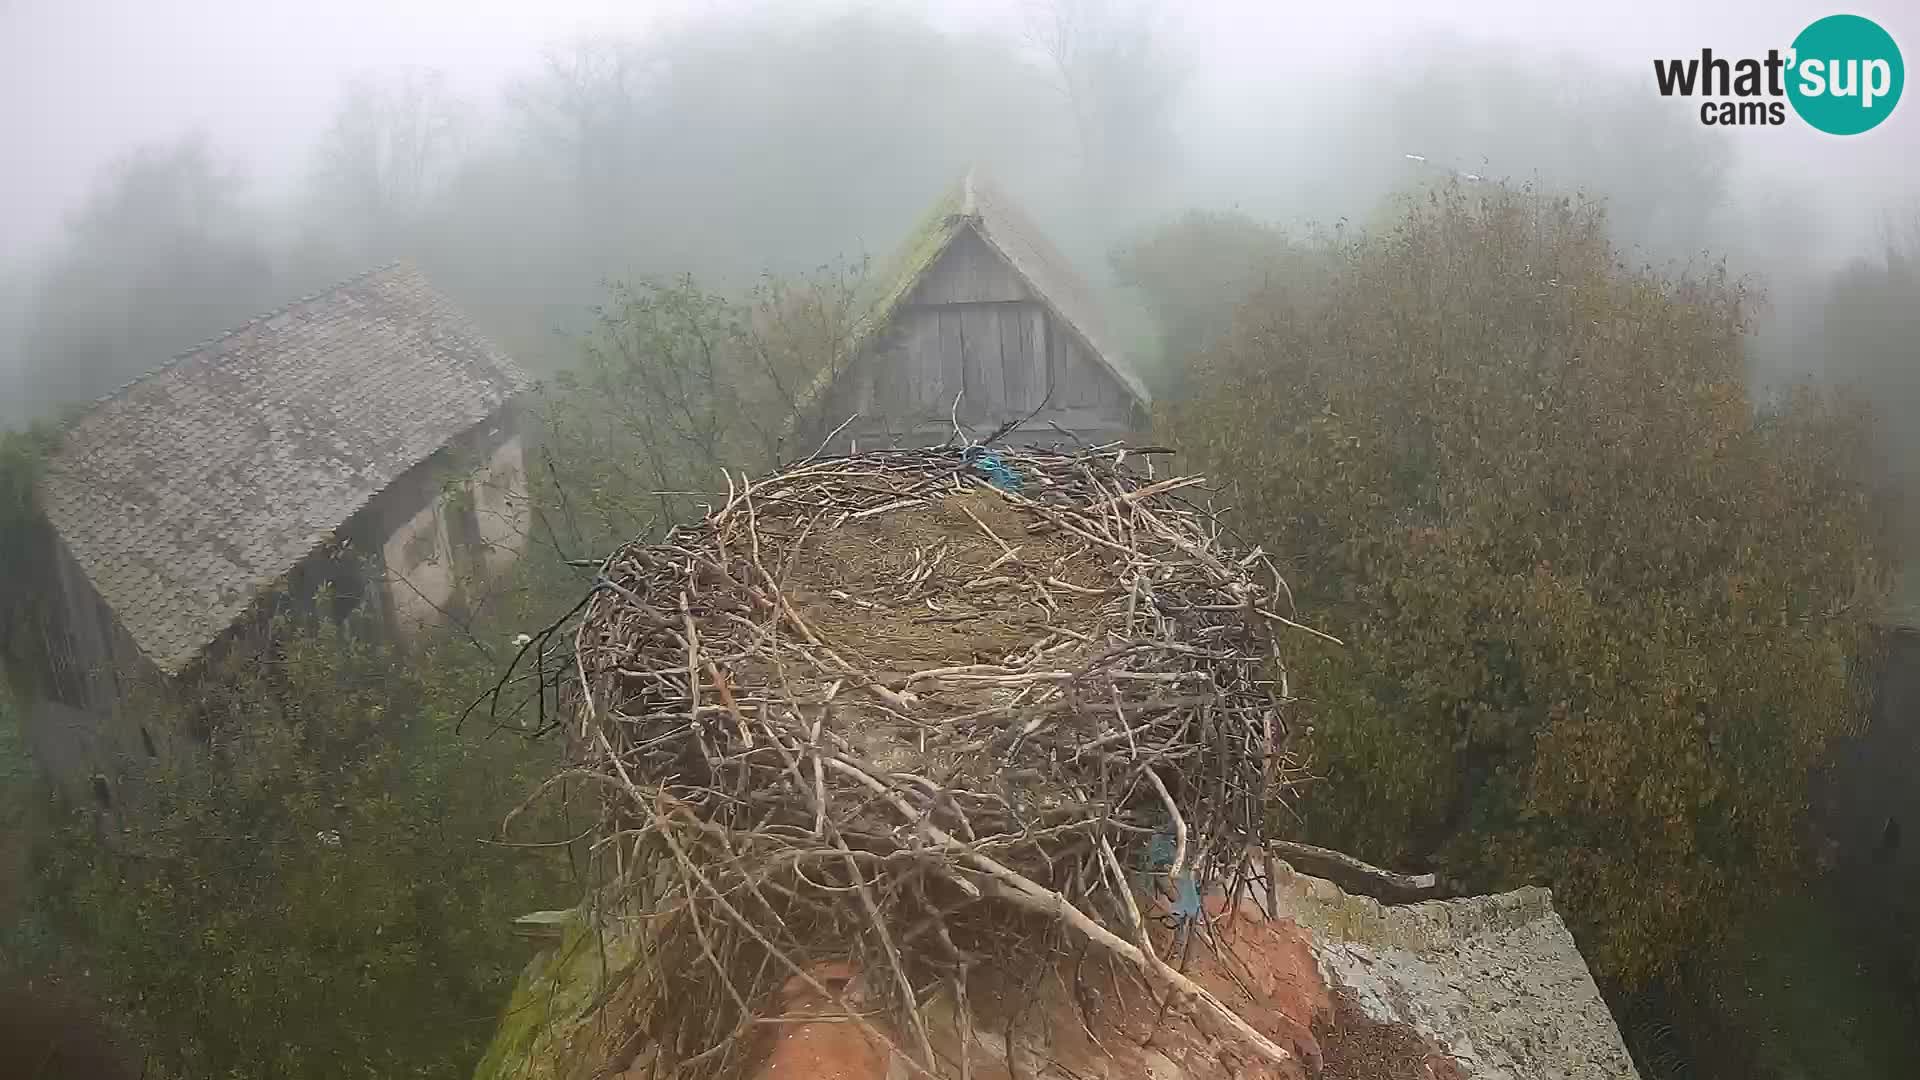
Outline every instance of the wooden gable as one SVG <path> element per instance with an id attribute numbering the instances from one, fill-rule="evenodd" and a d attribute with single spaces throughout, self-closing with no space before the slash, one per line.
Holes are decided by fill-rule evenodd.
<path id="1" fill-rule="evenodd" d="M 941 441 L 951 435 L 955 416 L 979 438 L 1003 424 L 1027 420 L 1022 435 L 1050 439 L 1059 437 L 1055 424 L 1093 442 L 1136 434 L 1144 424 L 1144 410 L 1132 392 L 1094 354 L 1090 346 L 975 227 L 960 227 L 893 309 L 886 323 L 870 336 L 830 397 L 829 415 L 861 414 L 848 433 L 864 445 Z"/>

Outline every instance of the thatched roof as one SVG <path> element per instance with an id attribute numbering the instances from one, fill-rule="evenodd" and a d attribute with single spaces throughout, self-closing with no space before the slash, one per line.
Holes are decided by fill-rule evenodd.
<path id="1" fill-rule="evenodd" d="M 72 426 L 47 468 L 42 495 L 48 518 L 85 574 L 147 658 L 165 673 L 176 674 L 241 616 L 262 591 L 297 565 L 382 490 L 466 429 L 492 416 L 530 381 L 510 359 L 479 336 L 415 269 L 396 265 L 371 272 L 246 324 L 171 361 L 96 404 Z"/>

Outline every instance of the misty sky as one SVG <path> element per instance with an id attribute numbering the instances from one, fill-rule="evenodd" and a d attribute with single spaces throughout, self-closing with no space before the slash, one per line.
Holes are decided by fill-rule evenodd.
<path id="1" fill-rule="evenodd" d="M 299 176 L 313 138 L 336 103 L 345 79 L 410 66 L 444 70 L 455 90 L 484 106 L 496 101 L 501 84 L 536 61 L 542 47 L 600 30 L 643 32 L 664 20 L 717 10 L 816 11 L 848 4 L 632 2 L 611 0 L 42 0 L 0 0 L 0 143 L 10 160 L 0 175 L 0 263 L 13 263 L 51 239 L 100 166 L 135 145 L 199 131 L 269 193 Z M 1374 76 L 1408 53 L 1407 42 L 1450 36 L 1548 55 L 1572 55 L 1643 78 L 1651 96 L 1650 58 L 1685 54 L 1706 45 L 1736 56 L 1786 44 L 1806 22 L 1839 9 L 1804 0 L 1686 3 L 1650 0 L 1582 6 L 1503 0 L 1451 5 L 1362 0 L 1325 3 L 1190 2 L 1171 5 L 1191 72 L 1185 125 L 1195 142 L 1205 142 L 1210 125 L 1246 144 L 1308 128 L 1313 115 L 1366 97 Z M 1787 185 L 1817 192 L 1836 228 L 1856 232 L 1898 195 L 1909 163 L 1920 160 L 1920 104 L 1904 104 L 1880 130 L 1847 140 L 1820 136 L 1801 125 L 1727 133 L 1741 145 L 1741 183 Z M 900 1 L 939 24 L 1017 31 L 1023 0 L 940 3 Z M 1880 20 L 1913 57 L 1920 54 L 1920 13 L 1871 2 L 1851 9 Z"/>

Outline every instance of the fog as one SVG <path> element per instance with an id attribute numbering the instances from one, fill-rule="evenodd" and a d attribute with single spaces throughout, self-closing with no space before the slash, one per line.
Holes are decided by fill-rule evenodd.
<path id="1" fill-rule="evenodd" d="M 921 208 L 967 164 L 982 163 L 1025 200 L 1093 277 L 1105 276 L 1107 252 L 1145 224 L 1187 208 L 1236 208 L 1287 227 L 1372 220 L 1390 192 L 1438 175 L 1469 174 L 1605 195 L 1628 258 L 1698 264 L 1722 256 L 1763 285 L 1772 304 L 1753 356 L 1763 375 L 1824 371 L 1818 315 L 1835 274 L 1853 258 L 1878 258 L 1914 210 L 1920 124 L 1911 105 L 1865 136 L 1831 138 L 1804 126 L 1704 128 L 1691 102 L 1658 97 L 1648 71 L 1654 56 L 1764 54 L 1828 10 L 1803 2 L 1614 5 L 1577 10 L 1506 0 L 1449 10 L 1373 0 L 1309 7 L 1260 3 L 1151 4 L 1143 0 L 995 0 L 983 3 L 623 3 L 607 0 L 296 4 L 4 0 L 0 19 L 0 277 L 0 421 L 16 424 L 102 393 L 208 335 L 317 286 L 393 257 L 412 257 L 536 370 L 568 363 L 567 339 L 610 277 L 691 272 L 722 285 L 838 257 L 884 256 Z M 1860 8 L 1905 41 L 1920 27 L 1891 4 Z M 1150 353 L 1143 319 L 1115 294 L 1116 320 Z"/>
<path id="2" fill-rule="evenodd" d="M 0 676 L 27 669 L 17 704 L 111 685 L 113 719 L 188 731 L 224 763 L 170 797 L 164 829 L 114 827 L 103 773 L 86 820 L 29 783 L 13 681 L 0 686 L 0 977 L 23 940 L 116 995 L 149 1047 L 302 1066 L 183 1069 L 166 1075 L 467 1075 L 522 960 L 508 920 L 582 897 L 572 841 L 489 842 L 484 864 L 471 841 L 501 820 L 539 760 L 450 720 L 453 707 L 531 680 L 538 723 L 555 716 L 545 691 L 588 670 L 533 630 L 614 580 L 588 556 L 685 518 L 720 464 L 763 468 L 794 446 L 801 401 L 837 400 L 821 360 L 845 357 L 862 277 L 971 166 L 992 174 L 1086 275 L 1113 325 L 1105 337 L 1156 392 L 1153 436 L 1216 481 L 1244 534 L 1323 587 L 1293 614 L 1336 612 L 1353 662 L 1302 652 L 1312 679 L 1288 731 L 1323 732 L 1313 783 L 1382 805 L 1380 836 L 1444 884 L 1545 881 L 1581 920 L 1616 958 L 1635 918 L 1702 950 L 1756 897 L 1739 874 L 1807 848 L 1806 881 L 1766 876 L 1784 895 L 1830 870 L 1843 818 L 1872 816 L 1873 866 L 1897 847 L 1915 711 L 1915 635 L 1885 662 L 1885 742 L 1849 744 L 1864 795 L 1829 813 L 1800 784 L 1814 755 L 1864 714 L 1833 675 L 1880 677 L 1864 624 L 1891 569 L 1919 609 L 1920 465 L 1920 100 L 1860 136 L 1825 136 L 1788 109 L 1781 125 L 1706 126 L 1699 99 L 1660 96 L 1653 60 L 1764 56 L 1834 9 L 1820 0 L 1629 0 L 1576 6 L 1523 0 L 374 0 L 0 0 L 0 578 Z M 117 665 L 127 636 L 63 630 L 117 618 L 38 505 L 46 437 L 81 408 L 226 329 L 399 258 L 410 261 L 548 388 L 526 429 L 489 422 L 475 480 L 452 479 L 397 533 L 386 496 L 349 524 L 274 589 L 339 577 L 366 586 L 368 622 L 412 623 L 392 587 L 404 583 L 447 622 L 404 654 L 316 625 L 311 651 L 246 652 L 197 672 L 220 698 L 156 693 L 80 663 L 96 645 Z M 1739 1051 L 1741 1015 L 1865 1046 L 1902 1041 L 1920 985 L 1910 887 L 1875 886 L 1870 906 L 1805 909 L 1821 935 L 1763 932 L 1796 996 L 1744 1015 L 1708 980 L 1611 1000 L 1626 1027 Z M 485 539 L 475 495 L 519 473 L 512 575 L 455 577 L 454 535 Z M 1061 311 L 1028 324 L 1015 327 L 1049 373 L 1102 370 L 1058 346 Z M 1842 8 L 1873 18 L 1920 58 L 1920 3 L 1875 0 Z M 389 565 L 396 551 L 448 582 L 444 607 Z M 466 435 L 388 491 L 431 489 Z M 1903 990 L 1824 935 L 1852 928 Z M 1712 960 L 1754 1000 L 1755 971 L 1735 947 Z M 330 1047 L 435 1068 L 339 1068 Z M 1604 201 L 1563 205 L 1473 187 L 1499 183 Z M 809 632 L 773 580 L 753 603 Z M 1870 411 L 1843 395 L 1785 393 L 1806 380 L 1864 392 Z M 709 711 L 688 643 L 692 713 Z M 289 1035 L 262 1016 L 316 1018 Z"/>

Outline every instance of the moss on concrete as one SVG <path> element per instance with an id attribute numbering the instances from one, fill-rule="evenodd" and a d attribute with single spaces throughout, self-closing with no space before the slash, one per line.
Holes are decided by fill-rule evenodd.
<path id="1" fill-rule="evenodd" d="M 600 1044 L 601 1031 L 586 1027 L 610 982 L 630 969 L 638 953 L 638 937 L 607 927 L 577 910 L 564 925 L 559 943 L 535 956 L 519 979 L 494 1036 L 474 1074 L 475 1080 L 568 1080 L 588 1074 L 606 1059 L 608 1048 Z"/>

